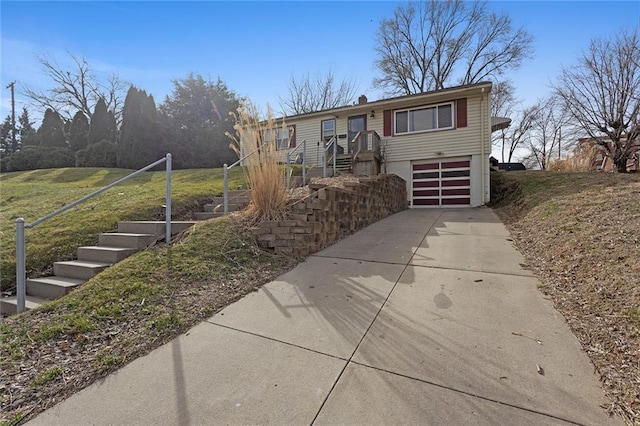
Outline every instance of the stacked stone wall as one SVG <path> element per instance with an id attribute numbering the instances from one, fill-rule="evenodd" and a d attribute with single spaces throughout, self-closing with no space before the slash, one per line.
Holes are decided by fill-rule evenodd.
<path id="1" fill-rule="evenodd" d="M 316 252 L 354 232 L 390 215 L 406 209 L 408 206 L 405 180 L 395 175 L 377 175 L 359 179 L 359 182 L 347 182 L 343 188 L 314 184 L 309 186 L 314 192 L 309 196 L 292 204 L 283 220 L 262 222 L 252 230 L 262 248 L 268 249 L 280 254 L 303 257 Z"/>

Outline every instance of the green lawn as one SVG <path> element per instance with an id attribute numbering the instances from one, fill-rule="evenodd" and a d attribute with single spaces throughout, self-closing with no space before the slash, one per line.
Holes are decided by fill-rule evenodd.
<path id="1" fill-rule="evenodd" d="M 144 173 L 54 218 L 26 231 L 27 275 L 37 275 L 55 261 L 73 259 L 78 246 L 95 244 L 99 233 L 115 230 L 117 223 L 124 220 L 153 220 L 157 218 L 165 199 L 165 171 Z M 3 290 L 12 287 L 15 282 L 15 218 L 22 217 L 30 223 L 131 173 L 132 170 L 92 168 L 64 168 L 0 174 L 0 283 Z M 172 202 L 174 219 L 179 218 L 190 210 L 198 210 L 206 200 L 223 192 L 222 169 L 197 169 L 193 170 L 179 170 L 172 173 Z M 245 172 L 237 168 L 230 171 L 230 189 L 246 183 Z"/>

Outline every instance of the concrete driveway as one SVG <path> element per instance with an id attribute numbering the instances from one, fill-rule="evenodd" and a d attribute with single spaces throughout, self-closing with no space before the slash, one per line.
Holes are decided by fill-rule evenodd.
<path id="1" fill-rule="evenodd" d="M 508 232 L 490 208 L 445 210 L 407 210 L 383 220 L 314 255 L 293 270 L 246 297 L 166 345 L 137 360 L 37 417 L 29 424 L 388 424 L 622 424 L 620 419 L 608 417 L 599 405 L 607 404 L 592 366 L 562 317 L 537 289 L 538 280 L 525 267 L 523 257 L 513 248 Z"/>

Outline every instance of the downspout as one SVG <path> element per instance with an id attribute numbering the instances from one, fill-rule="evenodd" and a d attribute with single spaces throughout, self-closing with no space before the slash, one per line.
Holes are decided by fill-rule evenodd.
<path id="1" fill-rule="evenodd" d="M 481 164 L 482 164 L 481 168 L 482 180 L 481 178 L 482 186 L 482 192 L 481 205 L 486 205 L 486 193 L 485 158 L 485 112 L 484 114 L 485 106 L 485 89 L 483 86 L 481 89 Z"/>

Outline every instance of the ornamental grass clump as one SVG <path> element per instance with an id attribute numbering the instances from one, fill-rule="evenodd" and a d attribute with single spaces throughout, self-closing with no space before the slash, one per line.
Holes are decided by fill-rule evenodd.
<path id="1" fill-rule="evenodd" d="M 254 222 L 265 220 L 275 220 L 281 218 L 289 200 L 289 194 L 285 182 L 282 168 L 279 164 L 275 135 L 281 131 L 283 135 L 287 129 L 284 122 L 277 124 L 272 115 L 271 109 L 269 107 L 266 120 L 260 120 L 256 107 L 250 103 L 245 103 L 239 107 L 236 114 L 235 135 L 227 134 L 233 141 L 231 146 L 240 158 L 244 158 L 243 162 L 248 174 L 247 178 L 251 191 L 251 203 L 245 211 Z"/>

